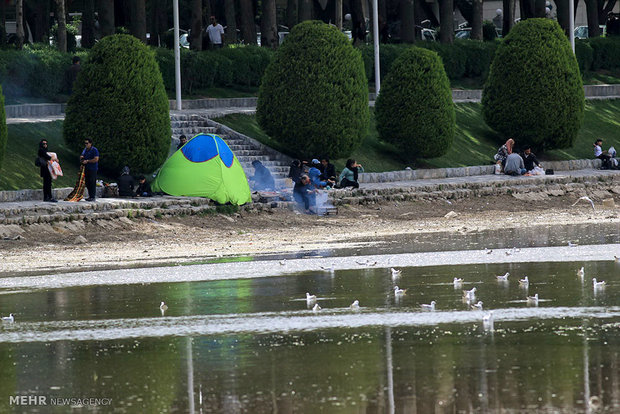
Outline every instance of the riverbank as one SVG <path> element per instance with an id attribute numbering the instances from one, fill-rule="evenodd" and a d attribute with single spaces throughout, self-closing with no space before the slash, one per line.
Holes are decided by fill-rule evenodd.
<path id="1" fill-rule="evenodd" d="M 598 200 L 594 211 L 588 202 L 582 201 L 571 207 L 577 197 L 572 194 L 539 200 L 522 200 L 510 195 L 503 195 L 452 200 L 428 200 L 340 206 L 338 215 L 323 217 L 302 215 L 293 211 L 277 209 L 213 215 L 176 216 L 156 218 L 121 218 L 109 220 L 60 222 L 14 226 L 18 236 L 0 240 L 0 276 L 24 274 L 40 274 L 89 270 L 188 264 L 223 258 L 277 254 L 309 253 L 335 249 L 361 249 L 388 244 L 410 244 L 413 248 L 419 238 L 427 239 L 442 234 L 466 235 L 487 232 L 505 232 L 514 229 L 528 229 L 534 234 L 550 227 L 595 224 L 617 230 L 620 224 L 617 207 L 604 207 Z M 580 243 L 578 236 L 568 241 Z"/>

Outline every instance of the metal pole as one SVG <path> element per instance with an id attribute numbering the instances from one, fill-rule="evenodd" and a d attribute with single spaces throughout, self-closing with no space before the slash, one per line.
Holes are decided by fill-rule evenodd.
<path id="1" fill-rule="evenodd" d="M 569 6 L 568 4 L 569 10 L 569 37 L 573 53 L 575 53 L 575 48 L 574 27 L 574 0 L 569 0 Z"/>
<path id="2" fill-rule="evenodd" d="M 373 37 L 374 43 L 375 75 L 375 79 L 376 97 L 378 97 L 380 90 L 380 71 L 379 38 L 378 15 L 378 0 L 373 0 Z"/>
<path id="3" fill-rule="evenodd" d="M 181 91 L 181 83 L 180 60 L 179 30 L 179 19 L 178 4 L 178 0 L 173 0 L 173 10 L 174 32 L 174 48 L 175 70 L 175 78 L 176 100 L 176 110 L 182 110 Z"/>

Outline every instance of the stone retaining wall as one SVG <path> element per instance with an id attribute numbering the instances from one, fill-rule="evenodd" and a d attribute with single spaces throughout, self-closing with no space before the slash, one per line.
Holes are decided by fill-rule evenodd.
<path id="1" fill-rule="evenodd" d="M 5 202 L 17 202 L 22 201 L 43 200 L 43 189 L 21 189 L 23 190 L 7 191 L 0 191 L 0 203 Z M 53 196 L 58 200 L 62 200 L 70 194 L 73 188 L 69 187 L 63 188 L 56 188 L 52 190 Z M 97 187 L 97 197 L 101 197 L 103 191 L 103 187 Z M 88 194 L 87 189 L 84 194 Z"/>

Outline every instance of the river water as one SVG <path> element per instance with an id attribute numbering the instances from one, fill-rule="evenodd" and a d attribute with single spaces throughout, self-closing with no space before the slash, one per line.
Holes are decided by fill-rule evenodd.
<path id="1" fill-rule="evenodd" d="M 616 243 L 570 247 L 558 244 L 552 247 L 482 250 L 392 254 L 367 250 L 350 256 L 279 260 L 241 261 L 191 266 L 0 278 L 0 314 L 15 313 L 15 321 L 0 324 L 0 412 L 68 412 L 69 405 L 50 404 L 53 398 L 74 398 L 72 412 L 331 413 L 555 412 L 620 412 L 620 265 L 612 257 L 620 254 Z M 16 405 L 15 396 L 45 396 L 46 404 Z M 463 302 L 463 291 L 476 287 L 476 298 L 469 303 Z M 322 310 L 313 311 L 305 292 L 315 295 Z M 436 301 L 436 311 L 424 311 L 420 305 Z M 604 280 L 607 286 L 594 289 L 592 279 Z M 507 283 L 498 281 L 496 276 L 510 272 Z M 407 290 L 404 295 L 394 295 L 395 285 Z M 463 278 L 463 286 L 454 287 L 453 278 Z M 482 323 L 491 310 L 493 325 Z M 518 284 L 526 275 L 530 282 L 527 288 Z M 349 308 L 355 299 L 360 303 L 359 311 Z M 473 310 L 471 306 L 481 300 L 483 310 Z M 393 277 L 390 267 L 401 269 L 401 274 Z M 159 306 L 162 300 L 169 308 L 162 314 Z M 538 293 L 538 304 L 526 300 Z M 585 276 L 576 273 L 583 265 Z"/>

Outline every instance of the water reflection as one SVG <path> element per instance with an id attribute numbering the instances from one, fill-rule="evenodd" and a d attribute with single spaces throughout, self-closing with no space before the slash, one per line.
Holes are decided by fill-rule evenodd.
<path id="1" fill-rule="evenodd" d="M 620 285 L 618 265 L 610 261 L 581 263 L 520 263 L 404 268 L 395 282 L 388 267 L 329 272 L 307 271 L 292 276 L 190 283 L 81 287 L 4 294 L 0 311 L 15 310 L 17 323 L 0 326 L 0 412 L 49 412 L 39 407 L 11 407 L 8 398 L 13 395 L 80 396 L 112 398 L 116 412 L 286 413 L 301 412 L 354 413 L 501 412 L 595 412 L 596 403 L 609 412 L 620 412 L 619 346 L 620 342 Z M 486 311 L 472 311 L 462 301 L 462 289 L 454 289 L 454 277 L 463 278 L 463 290 L 475 287 Z M 316 314 L 307 309 L 306 291 L 316 295 L 324 310 Z M 608 285 L 599 296 L 592 287 L 591 277 L 606 280 Z M 493 309 L 494 329 L 484 329 L 482 316 Z M 437 300 L 437 312 L 422 312 L 419 304 Z M 539 307 L 527 307 L 526 295 L 540 294 Z M 407 289 L 407 294 L 396 304 L 393 284 Z M 527 274 L 530 282 L 528 292 L 516 282 Z M 497 275 L 511 272 L 507 285 L 497 283 Z M 354 298 L 360 300 L 361 310 L 354 313 L 349 307 Z M 158 306 L 164 300 L 170 307 L 162 317 Z M 103 408 L 82 407 L 74 411 L 107 411 Z M 576 272 L 583 264 L 585 271 L 584 284 Z"/>

